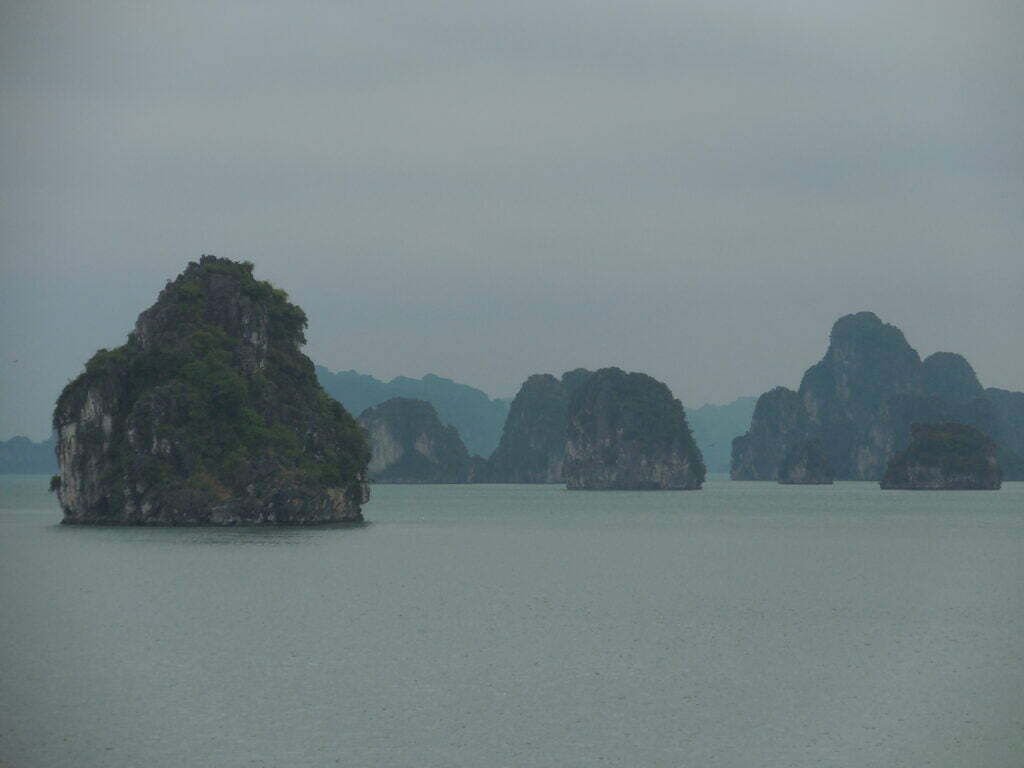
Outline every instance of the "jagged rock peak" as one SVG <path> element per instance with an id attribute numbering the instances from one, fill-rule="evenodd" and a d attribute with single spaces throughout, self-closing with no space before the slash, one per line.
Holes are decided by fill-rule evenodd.
<path id="1" fill-rule="evenodd" d="M 455 426 L 442 424 L 433 405 L 423 400 L 395 397 L 364 411 L 359 418 L 359 422 L 366 432 L 371 446 L 371 459 L 368 469 L 371 480 L 384 483 L 461 483 L 467 481 L 470 471 L 470 456 Z"/>
<path id="2" fill-rule="evenodd" d="M 960 354 L 945 352 L 936 352 L 923 360 L 921 371 L 922 386 L 924 394 L 939 397 L 949 401 L 967 401 L 984 395 L 984 390 L 969 362 Z"/>
<path id="3" fill-rule="evenodd" d="M 826 400 L 858 410 L 877 408 L 886 396 L 896 393 L 916 391 L 919 385 L 920 357 L 896 326 L 884 323 L 873 312 L 860 312 L 839 318 L 832 327 L 829 347 L 821 361 L 807 370 L 801 382 L 800 393 L 806 404 L 812 421 L 819 421 L 822 417 L 819 410 Z"/>
<path id="4" fill-rule="evenodd" d="M 96 352 L 80 375 L 61 393 L 54 415 L 60 473 L 56 486 L 67 523 L 210 525 L 312 523 L 361 520 L 361 505 L 369 498 L 365 478 L 368 449 L 356 421 L 318 386 L 311 361 L 300 352 L 307 316 L 282 291 L 253 277 L 253 265 L 206 255 L 165 286 L 152 308 L 143 312 L 124 347 Z"/>
<path id="5" fill-rule="evenodd" d="M 686 420 L 685 411 L 666 385 L 643 373 L 626 373 L 618 368 L 605 368 L 594 373 L 575 390 L 569 401 L 566 449 L 563 474 L 570 490 L 617 490 L 700 489 L 705 477 L 705 467 Z"/>
<path id="6" fill-rule="evenodd" d="M 956 423 L 916 424 L 912 426 L 910 443 L 906 450 L 899 453 L 889 462 L 880 484 L 883 489 L 922 490 L 997 490 L 1001 487 L 1002 473 L 997 457 L 997 445 L 986 435 L 972 427 Z"/>

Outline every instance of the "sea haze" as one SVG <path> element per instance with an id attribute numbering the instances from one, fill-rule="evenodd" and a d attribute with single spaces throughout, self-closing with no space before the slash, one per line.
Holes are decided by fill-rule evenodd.
<path id="1" fill-rule="evenodd" d="M 700 492 L 568 492 L 557 486 L 375 486 L 365 526 L 262 529 L 65 527 L 43 477 L 0 477 L 0 764 L 41 768 L 328 766 L 857 766 L 968 766 L 983 768 L 1019 766 L 1024 749 L 1024 593 L 1024 483 L 1006 483 L 1001 492 L 883 492 L 874 483 L 839 483 L 831 487 L 788 487 L 767 483 L 731 483 L 715 475 Z"/>

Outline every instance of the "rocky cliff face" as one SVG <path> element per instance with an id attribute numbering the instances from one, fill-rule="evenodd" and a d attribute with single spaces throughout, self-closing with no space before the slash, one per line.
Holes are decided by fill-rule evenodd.
<path id="1" fill-rule="evenodd" d="M 644 374 L 624 372 L 617 368 L 606 368 L 596 372 L 585 380 L 572 395 L 569 403 L 566 448 L 563 475 L 570 490 L 619 490 L 700 489 L 705 476 L 703 460 L 690 432 L 683 407 L 664 384 Z"/>
<path id="2" fill-rule="evenodd" d="M 486 470 L 479 475 L 478 480 L 506 483 L 563 483 L 562 466 L 565 454 L 568 404 L 571 393 L 590 377 L 591 373 L 581 368 L 566 373 L 559 379 L 549 374 L 539 374 L 528 377 L 512 402 L 499 445 L 487 464 Z"/>
<path id="3" fill-rule="evenodd" d="M 358 421 L 367 434 L 371 449 L 371 458 L 368 469 L 371 481 L 384 483 L 466 483 L 470 473 L 470 456 L 455 427 L 442 424 L 433 406 L 425 401 L 406 398 L 393 398 L 362 412 Z"/>
<path id="4" fill-rule="evenodd" d="M 209 525 L 308 523 L 361 520 L 361 505 L 369 499 L 365 475 L 369 452 L 361 432 L 349 414 L 318 387 L 312 363 L 300 352 L 307 317 L 283 292 L 253 278 L 251 264 L 205 256 L 165 286 L 155 305 L 141 314 L 126 345 L 113 350 L 99 350 L 59 397 L 54 416 L 60 474 L 57 488 L 66 523 Z"/>
<path id="5" fill-rule="evenodd" d="M 1002 473 L 997 459 L 995 443 L 980 431 L 962 424 L 947 423 L 943 424 L 914 424 L 908 449 L 897 454 L 889 463 L 880 484 L 883 489 L 928 490 L 996 490 L 1001 487 Z"/>
<path id="6" fill-rule="evenodd" d="M 778 387 L 758 397 L 748 434 L 733 439 L 731 478 L 735 480 L 777 480 L 779 464 L 792 447 L 804 441 L 809 433 L 809 420 L 799 395 L 790 389 Z"/>
<path id="7" fill-rule="evenodd" d="M 779 466 L 777 479 L 780 484 L 813 485 L 833 484 L 833 474 L 823 447 L 819 441 L 815 439 L 800 441 L 788 451 Z"/>
<path id="8" fill-rule="evenodd" d="M 748 434 L 734 440 L 731 477 L 740 480 L 774 479 L 784 455 L 799 441 L 818 439 L 837 480 L 875 480 L 880 478 L 889 459 L 908 444 L 913 423 L 959 422 L 971 425 L 1009 444 L 1015 428 L 1002 426 L 1008 422 L 982 387 L 968 362 L 960 355 L 938 352 L 922 362 L 899 330 L 866 311 L 838 319 L 832 330 L 829 347 L 823 359 L 804 374 L 796 403 L 780 389 L 762 396 Z"/>
<path id="9" fill-rule="evenodd" d="M 897 448 L 899 425 L 880 417 L 881 408 L 897 396 L 919 392 L 921 360 L 897 327 L 883 323 L 874 313 L 863 312 L 841 318 L 833 325 L 829 347 L 824 358 L 805 373 L 799 391 L 809 422 L 810 434 L 820 439 L 837 477 L 852 479 L 870 479 L 879 477 L 887 459 Z"/>

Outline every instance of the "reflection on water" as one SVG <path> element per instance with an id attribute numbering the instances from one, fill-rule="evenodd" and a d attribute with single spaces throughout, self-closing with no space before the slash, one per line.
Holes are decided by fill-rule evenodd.
<path id="1" fill-rule="evenodd" d="M 69 535 L 92 536 L 100 538 L 111 538 L 121 541 L 173 545 L 204 544 L 238 546 L 266 546 L 302 543 L 320 543 L 327 536 L 337 536 L 354 533 L 369 527 L 370 522 L 353 523 L 347 522 L 297 526 L 108 526 L 51 524 L 50 529 Z"/>

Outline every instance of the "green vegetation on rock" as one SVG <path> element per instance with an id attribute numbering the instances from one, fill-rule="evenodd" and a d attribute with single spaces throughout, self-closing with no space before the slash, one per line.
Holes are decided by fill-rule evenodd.
<path id="1" fill-rule="evenodd" d="M 312 364 L 300 351 L 307 319 L 300 308 L 288 302 L 285 292 L 252 277 L 253 265 L 205 256 L 163 289 L 156 304 L 141 315 L 128 343 L 114 350 L 101 349 L 87 362 L 84 373 L 65 388 L 55 408 L 54 427 L 61 435 L 62 480 L 60 496 L 71 519 L 143 522 L 297 522 L 318 520 L 330 512 L 310 510 L 310 505 L 332 506 L 322 499 L 325 489 L 339 489 L 354 513 L 364 495 L 362 479 L 369 456 L 363 435 L 352 417 L 319 387 Z M 101 477 L 91 477 L 90 467 L 102 467 Z"/>
<path id="2" fill-rule="evenodd" d="M 566 450 L 563 473 L 569 489 L 637 489 L 696 489 L 702 486 L 706 472 L 702 457 L 690 431 L 683 407 L 666 385 L 643 373 L 627 373 L 617 368 L 604 368 L 591 375 L 572 394 L 569 402 Z"/>

